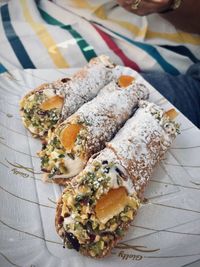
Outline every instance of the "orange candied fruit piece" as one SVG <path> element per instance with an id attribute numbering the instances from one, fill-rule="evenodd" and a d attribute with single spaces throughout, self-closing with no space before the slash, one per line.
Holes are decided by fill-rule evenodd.
<path id="1" fill-rule="evenodd" d="M 127 191 L 126 191 L 125 187 L 120 187 L 118 188 L 114 188 L 109 190 L 107 194 L 102 195 L 98 201 L 95 208 L 96 215 L 100 222 L 105 223 L 114 216 L 120 213 L 124 208 L 128 201 Z"/>
<path id="2" fill-rule="evenodd" d="M 72 149 L 76 140 L 77 136 L 80 131 L 82 127 L 82 125 L 78 124 L 69 124 L 62 130 L 60 136 L 60 140 L 65 149 L 68 150 Z"/>
<path id="3" fill-rule="evenodd" d="M 165 116 L 169 117 L 171 120 L 175 119 L 178 115 L 177 111 L 173 108 L 165 112 Z"/>
<path id="4" fill-rule="evenodd" d="M 127 87 L 136 79 L 134 77 L 127 75 L 121 75 L 118 80 L 118 85 L 121 87 Z"/>
<path id="5" fill-rule="evenodd" d="M 56 108 L 60 108 L 61 109 L 63 105 L 64 99 L 62 97 L 55 95 L 57 96 L 54 96 L 48 99 L 42 103 L 41 103 L 40 107 L 41 109 L 46 111 L 49 110 Z"/>

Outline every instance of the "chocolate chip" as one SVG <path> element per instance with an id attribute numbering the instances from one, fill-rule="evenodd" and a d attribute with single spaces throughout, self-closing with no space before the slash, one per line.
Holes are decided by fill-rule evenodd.
<path id="1" fill-rule="evenodd" d="M 69 78 L 65 78 L 61 79 L 61 82 L 66 83 L 71 79 Z"/>
<path id="2" fill-rule="evenodd" d="M 115 169 L 118 174 L 125 180 L 127 180 L 127 178 L 124 174 L 120 169 L 116 167 Z"/>
<path id="3" fill-rule="evenodd" d="M 88 197 L 84 197 L 81 202 L 83 205 L 87 205 L 89 202 L 89 198 Z"/>
<path id="4" fill-rule="evenodd" d="M 87 232 L 90 238 L 90 242 L 93 242 L 95 240 L 96 236 L 96 234 L 92 227 L 92 224 L 89 220 L 86 225 Z"/>
<path id="5" fill-rule="evenodd" d="M 69 242 L 76 251 L 79 251 L 80 247 L 80 244 L 77 238 L 71 233 L 66 232 L 65 235 Z"/>
<path id="6" fill-rule="evenodd" d="M 118 171 L 118 173 L 121 177 L 122 172 L 119 170 L 120 169 L 116 167 L 115 169 L 117 173 Z"/>
<path id="7" fill-rule="evenodd" d="M 107 160 L 103 160 L 102 162 L 103 166 L 104 164 L 108 164 L 108 161 Z"/>
<path id="8" fill-rule="evenodd" d="M 90 239 L 90 242 L 93 242 L 95 240 L 96 236 L 97 235 L 91 234 L 89 235 Z"/>
<path id="9" fill-rule="evenodd" d="M 88 233 L 91 234 L 95 235 L 95 233 L 92 227 L 92 224 L 89 220 L 86 224 L 86 228 Z"/>
<path id="10" fill-rule="evenodd" d="M 47 114 L 47 111 L 38 110 L 37 113 L 39 115 L 43 116 Z"/>
<path id="11" fill-rule="evenodd" d="M 46 148 L 47 144 L 46 143 L 42 143 L 42 150 Z"/>
<path id="12" fill-rule="evenodd" d="M 105 167 L 103 172 L 105 173 L 109 173 L 110 168 L 109 167 Z"/>

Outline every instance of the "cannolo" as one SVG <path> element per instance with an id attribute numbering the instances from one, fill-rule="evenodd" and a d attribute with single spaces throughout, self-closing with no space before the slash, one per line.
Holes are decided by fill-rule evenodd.
<path id="1" fill-rule="evenodd" d="M 126 75 L 121 75 L 112 81 L 101 90 L 97 97 L 82 106 L 79 110 L 58 126 L 54 132 L 49 137 L 49 141 L 43 148 L 39 155 L 41 159 L 42 170 L 47 173 L 45 176 L 47 181 L 52 181 L 62 184 L 67 182 L 67 178 L 70 178 L 78 174 L 83 168 L 91 156 L 105 147 L 105 143 L 112 139 L 114 135 L 125 122 L 133 113 L 134 109 L 136 109 L 139 99 L 148 99 L 148 89 L 144 85 L 135 82 L 134 77 Z"/>
<path id="2" fill-rule="evenodd" d="M 100 258 L 108 255 L 117 242 L 122 239 L 135 216 L 142 200 L 144 190 L 156 165 L 161 159 L 179 132 L 179 125 L 171 119 L 176 116 L 175 109 L 165 113 L 161 108 L 154 104 L 146 101 L 140 101 L 138 109 L 132 118 L 128 120 L 124 126 L 99 154 L 93 155 L 88 162 L 84 170 L 67 185 L 57 205 L 55 223 L 57 232 L 63 240 L 64 246 L 75 249 L 84 255 L 96 258 Z"/>
<path id="3" fill-rule="evenodd" d="M 65 78 L 53 83 L 45 84 L 25 95 L 20 103 L 20 110 L 23 123 L 28 130 L 36 137 L 44 139 L 49 129 L 55 128 L 58 121 L 65 119 L 76 111 L 81 105 L 95 97 L 101 88 L 105 86 L 112 78 L 112 69 L 114 66 L 107 56 L 101 55 L 101 56 L 94 58 L 84 67 L 73 75 L 72 79 Z"/>
<path id="4" fill-rule="evenodd" d="M 43 139 L 47 133 L 49 129 L 52 129 L 57 123 L 60 118 L 64 100 L 64 96 L 60 92 L 61 88 L 66 86 L 64 85 L 71 79 L 67 78 L 62 79 L 51 83 L 46 83 L 41 85 L 35 89 L 29 92 L 23 98 L 20 102 L 20 112 L 23 124 L 31 133 L 35 137 L 39 137 Z"/>

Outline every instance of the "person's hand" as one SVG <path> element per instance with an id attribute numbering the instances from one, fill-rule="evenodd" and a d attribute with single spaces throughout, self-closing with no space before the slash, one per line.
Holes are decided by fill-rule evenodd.
<path id="1" fill-rule="evenodd" d="M 118 3 L 124 8 L 130 12 L 131 12 L 140 16 L 149 15 L 149 14 L 162 12 L 166 10 L 170 9 L 170 8 L 174 1 L 172 0 L 117 0 Z"/>

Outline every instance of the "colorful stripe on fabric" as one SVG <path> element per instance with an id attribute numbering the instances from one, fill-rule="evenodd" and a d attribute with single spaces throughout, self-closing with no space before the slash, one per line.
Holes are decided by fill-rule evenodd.
<path id="1" fill-rule="evenodd" d="M 10 15 L 9 13 L 8 6 L 7 4 L 1 7 L 1 12 L 2 22 L 5 33 L 6 36 L 15 54 L 23 68 L 35 68 L 35 67 L 29 56 L 24 47 L 21 41 L 17 35 L 11 23 Z"/>
<path id="2" fill-rule="evenodd" d="M 181 45 L 176 46 L 168 45 L 160 45 L 160 47 L 162 47 L 172 51 L 176 53 L 187 57 L 190 58 L 191 61 L 195 63 L 200 62 L 200 59 L 196 58 L 194 54 L 186 47 Z"/>
<path id="3" fill-rule="evenodd" d="M 195 45 L 200 45 L 200 39 L 199 37 L 186 32 L 178 31 L 174 33 L 160 32 L 155 32 L 149 29 L 146 25 L 143 27 L 139 27 L 133 24 L 126 21 L 122 21 L 114 19 L 107 19 L 119 25 L 127 30 L 132 33 L 136 37 L 142 37 L 146 39 L 146 41 L 153 39 L 161 39 L 176 43 L 181 43 Z"/>
<path id="4" fill-rule="evenodd" d="M 109 36 L 108 34 L 107 34 L 96 26 L 96 25 L 93 24 L 93 26 L 103 39 L 111 50 L 121 59 L 125 66 L 127 66 L 139 72 L 141 71 L 138 65 L 133 61 L 129 59 L 117 45 Z"/>
<path id="5" fill-rule="evenodd" d="M 20 1 L 23 11 L 24 16 L 26 20 L 30 25 L 35 32 L 38 37 L 47 50 L 47 51 L 55 65 L 59 68 L 67 68 L 70 66 L 69 65 L 63 56 L 60 52 L 55 41 L 54 41 L 52 37 L 46 29 L 43 24 L 35 21 L 31 15 L 30 9 L 27 3 L 29 1 L 24 0 L 20 0 Z"/>
<path id="6" fill-rule="evenodd" d="M 0 74 L 7 72 L 7 69 L 2 65 L 4 64 L 0 63 Z"/>
<path id="7" fill-rule="evenodd" d="M 97 24 L 106 29 L 106 30 L 111 32 L 123 39 L 145 51 L 148 54 L 157 61 L 157 63 L 161 66 L 164 71 L 175 76 L 180 74 L 180 72 L 172 65 L 165 60 L 157 50 L 154 46 L 136 41 L 133 40 L 120 34 L 116 32 L 111 30 L 104 26 L 95 22 Z"/>
<path id="8" fill-rule="evenodd" d="M 88 61 L 94 57 L 96 57 L 97 56 L 92 46 L 88 44 L 78 32 L 71 27 L 71 25 L 66 25 L 57 20 L 48 14 L 43 10 L 39 8 L 39 11 L 43 19 L 49 24 L 59 26 L 63 29 L 67 30 L 72 36 L 76 41 L 76 42 L 84 56 L 87 61 Z"/>

